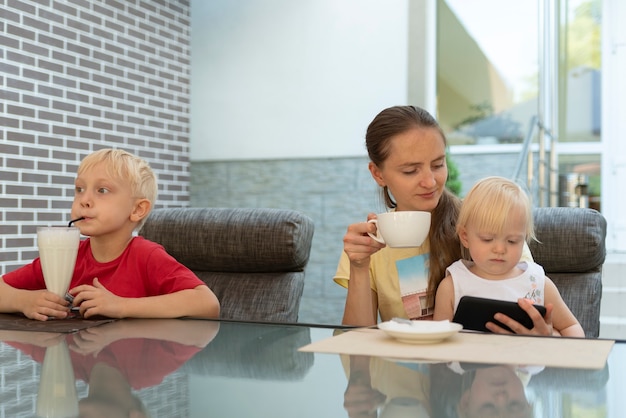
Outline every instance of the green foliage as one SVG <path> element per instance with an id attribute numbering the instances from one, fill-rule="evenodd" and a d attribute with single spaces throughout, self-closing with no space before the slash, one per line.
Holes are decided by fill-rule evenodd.
<path id="1" fill-rule="evenodd" d="M 451 192 L 457 196 L 459 196 L 461 191 L 462 185 L 459 179 L 459 171 L 458 167 L 448 154 L 446 154 L 446 164 L 448 168 L 448 178 L 446 182 L 446 186 Z"/>
<path id="2" fill-rule="evenodd" d="M 599 69 L 601 68 L 601 29 L 600 18 L 602 6 L 600 0 L 590 0 L 579 4 L 574 10 L 573 17 L 568 23 L 567 28 L 567 41 L 563 43 L 563 47 L 567 49 L 566 54 L 567 60 L 566 65 L 568 70 L 581 67 Z"/>

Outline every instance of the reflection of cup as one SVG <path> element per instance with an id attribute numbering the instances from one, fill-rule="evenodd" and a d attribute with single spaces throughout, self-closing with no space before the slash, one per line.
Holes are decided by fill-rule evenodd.
<path id="1" fill-rule="evenodd" d="M 76 390 L 74 372 L 72 366 L 67 342 L 63 341 L 55 346 L 47 347 L 42 366 L 36 406 L 36 416 L 42 418 L 73 418 L 79 416 L 78 399 Z"/>
<path id="2" fill-rule="evenodd" d="M 377 235 L 369 234 L 374 240 L 392 247 L 418 247 L 423 243 L 429 232 L 431 215 L 430 212 L 420 211 L 396 211 L 378 214 L 377 219 L 373 219 L 368 222 L 377 224 Z"/>
<path id="3" fill-rule="evenodd" d="M 37 234 L 39 254 L 45 282 L 48 290 L 62 297 L 66 295 L 74 271 L 80 238 L 80 232 L 78 228 L 74 227 L 37 227 Z"/>

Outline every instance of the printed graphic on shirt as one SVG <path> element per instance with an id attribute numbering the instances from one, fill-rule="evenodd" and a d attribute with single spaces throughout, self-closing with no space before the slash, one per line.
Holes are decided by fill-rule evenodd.
<path id="1" fill-rule="evenodd" d="M 530 281 L 530 288 L 529 292 L 525 296 L 525 298 L 532 300 L 537 304 L 543 305 L 543 294 L 542 290 L 538 288 L 537 280 L 534 275 L 530 275 L 529 279 Z"/>
<path id="2" fill-rule="evenodd" d="M 433 307 L 427 306 L 427 294 L 426 294 L 428 279 L 428 254 L 423 254 L 405 259 L 396 261 L 396 267 L 397 269 L 402 299 L 407 316 L 411 319 L 418 319 L 432 314 Z"/>

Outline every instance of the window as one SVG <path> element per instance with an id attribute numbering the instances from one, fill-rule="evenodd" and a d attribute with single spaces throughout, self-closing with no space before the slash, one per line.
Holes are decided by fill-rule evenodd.
<path id="1" fill-rule="evenodd" d="M 528 188 L 536 195 L 538 206 L 565 206 L 568 185 L 575 175 L 590 181 L 584 189 L 590 194 L 589 199 L 581 199 L 578 203 L 600 209 L 601 125 L 601 0 L 554 0 L 550 1 L 482 0 L 438 0 L 437 100 L 438 104 L 438 117 L 452 147 L 467 145 L 477 146 L 472 150 L 463 149 L 465 153 L 519 153 L 526 136 L 531 140 L 530 152 L 537 154 L 526 177 Z M 483 165 L 475 178 L 497 173 L 498 167 Z M 503 148 L 502 144 L 521 144 L 513 148 Z M 493 163 L 506 164 L 501 159 Z"/>

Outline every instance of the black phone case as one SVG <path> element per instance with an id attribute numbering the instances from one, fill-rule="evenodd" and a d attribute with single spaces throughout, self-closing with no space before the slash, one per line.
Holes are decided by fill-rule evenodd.
<path id="1" fill-rule="evenodd" d="M 506 301 L 468 296 L 461 297 L 452 322 L 462 324 L 464 329 L 486 332 L 492 332 L 485 327 L 486 323 L 490 321 L 510 331 L 512 331 L 507 326 L 494 319 L 494 315 L 499 312 L 506 315 L 515 320 L 527 328 L 532 329 L 534 325 L 531 319 L 525 311 L 515 302 Z M 545 306 L 534 304 L 535 307 L 543 317 L 546 312 Z"/>

